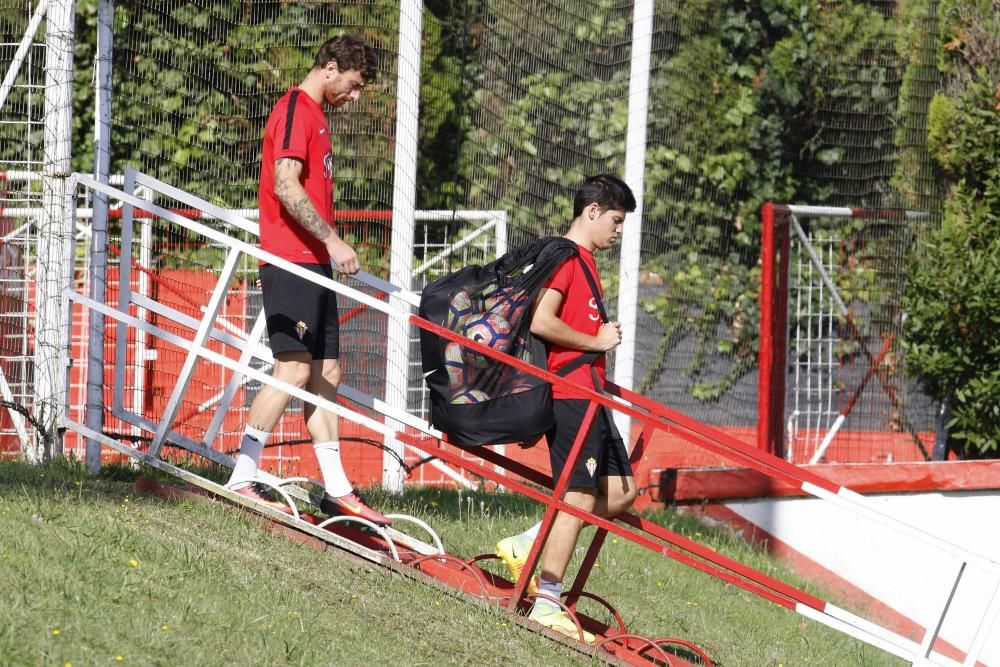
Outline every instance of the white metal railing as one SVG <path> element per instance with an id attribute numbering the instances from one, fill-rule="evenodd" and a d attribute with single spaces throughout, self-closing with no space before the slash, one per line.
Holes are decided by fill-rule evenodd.
<path id="1" fill-rule="evenodd" d="M 197 343 L 204 347 L 211 339 L 237 346 L 244 351 L 239 361 L 243 372 L 236 373 L 216 402 L 216 414 L 203 440 L 197 443 L 179 433 L 168 433 L 167 425 L 176 415 L 184 383 L 190 381 L 195 357 L 201 356 L 232 370 L 232 364 L 210 350 L 189 359 L 182 370 L 177 393 L 171 397 L 160 423 L 156 424 L 127 407 L 123 394 L 125 387 L 137 387 L 136 382 L 125 378 L 127 336 L 117 335 L 114 399 L 111 408 L 113 416 L 142 429 L 155 431 L 152 444 L 154 453 L 167 439 L 215 460 L 228 461 L 208 446 L 216 435 L 242 375 L 272 384 L 276 382 L 257 368 L 244 367 L 253 359 L 269 364 L 273 361 L 269 351 L 259 342 L 264 320 L 259 317 L 248 339 L 209 314 L 217 314 L 224 289 L 203 309 L 203 319 L 199 321 L 131 289 L 130 269 L 132 260 L 126 249 L 132 246 L 131 210 L 140 209 L 201 236 L 222 247 L 229 247 L 228 260 L 216 284 L 221 288 L 229 284 L 236 268 L 235 257 L 241 254 L 266 261 L 326 287 L 380 312 L 387 313 L 391 307 L 380 299 L 301 270 L 293 264 L 268 254 L 256 246 L 233 238 L 205 223 L 214 220 L 254 235 L 259 231 L 257 225 L 234 211 L 217 207 L 158 180 L 137 172 L 130 172 L 126 177 L 123 190 L 99 183 L 89 176 L 77 175 L 77 183 L 106 195 L 127 206 L 123 217 L 120 301 L 116 310 L 79 295 L 72 295 L 71 299 L 120 322 L 145 336 L 155 336 L 189 349 L 191 344 L 145 322 L 141 311 L 148 311 L 195 330 Z M 394 295 L 413 307 L 419 304 L 419 296 L 365 272 L 352 276 L 375 289 Z M 418 212 L 418 217 L 426 220 L 461 219 L 485 219 L 488 225 L 503 227 L 505 221 L 494 212 L 432 212 Z M 343 384 L 339 394 L 360 405 L 387 415 L 387 403 Z M 202 211 L 202 219 L 193 219 L 152 202 L 152 193 L 158 193 Z M 441 435 L 423 420 L 404 411 L 389 411 L 398 422 L 432 435 Z M 308 392 L 287 391 L 299 399 L 329 408 L 338 415 L 350 419 L 358 413 L 345 414 L 344 408 L 306 398 Z M 470 481 L 438 461 L 430 464 L 466 486 Z M 378 422 L 363 419 L 360 424 L 384 435 L 395 433 Z M 438 261 L 467 244 L 456 242 L 438 254 Z M 143 187 L 151 198 L 144 199 L 128 191 Z M 140 317 L 126 316 L 130 304 L 140 309 Z"/>
<path id="2" fill-rule="evenodd" d="M 414 213 L 420 233 L 414 240 L 414 252 L 427 258 L 413 270 L 413 284 L 422 284 L 450 270 L 454 264 L 482 263 L 507 252 L 506 212 L 491 210 L 419 210 Z M 256 236 L 258 209 L 227 209 L 199 200 L 196 207 L 182 212 L 184 216 L 210 220 L 234 219 L 238 228 Z M 0 216 L 26 222 L 0 237 L 0 251 L 14 241 L 24 238 L 47 212 L 40 206 L 0 207 Z M 419 357 L 412 352 L 409 359 L 409 383 L 406 389 L 409 409 L 424 417 L 428 414 L 427 388 L 421 378 Z M 161 181 L 141 176 L 127 188 L 145 200 L 155 201 L 157 193 L 184 202 L 190 195 Z M 164 315 L 159 303 L 148 298 L 150 279 L 144 271 L 136 277 L 137 286 L 131 295 L 141 317 L 146 313 Z M 149 221 L 158 216 L 146 210 L 132 208 L 131 218 L 140 222 L 140 234 L 146 238 L 138 242 L 140 257 L 127 259 L 142 267 L 149 267 Z M 90 222 L 95 214 L 95 207 L 78 206 L 75 212 L 77 241 L 87 242 L 91 234 Z M 130 381 L 132 405 L 141 405 L 145 395 L 143 366 L 139 362 Z M 456 239 L 445 236 L 442 241 L 440 230 L 432 234 L 431 230 L 449 222 L 467 223 L 473 226 L 472 231 Z M 0 179 L 13 183 L 29 183 L 41 180 L 41 175 L 33 171 L 0 171 Z M 147 334 L 140 330 L 135 333 L 134 354 L 140 362 L 153 352 L 146 344 Z M 363 282 L 380 291 L 392 293 L 396 287 L 372 274 L 362 273 Z M 125 174 L 110 175 L 109 184 L 121 187 L 126 185 Z M 243 331 L 221 319 L 219 325 L 239 335 Z M 122 204 L 118 202 L 109 213 L 116 217 L 122 216 Z M 412 351 L 418 349 L 419 339 L 413 336 L 410 342 Z M 18 426 L 21 415 L 12 413 L 13 424 Z M 25 290 L 29 274 L 24 274 L 20 285 Z M 417 296 L 406 297 L 412 305 L 418 305 Z M 15 432 L 20 442 L 26 441 L 18 427 Z M 81 200 L 89 199 L 90 190 L 85 190 Z M 23 317 L 24 331 L 28 328 L 26 312 Z"/>
<path id="3" fill-rule="evenodd" d="M 908 552 L 904 557 L 943 558 L 949 565 L 941 575 L 921 584 L 941 591 L 941 599 L 918 642 L 830 603 L 797 602 L 796 612 L 920 665 L 974 665 L 1000 613 L 997 592 L 1000 585 L 1000 563 L 967 550 L 886 514 L 862 496 L 834 484 L 810 482 L 808 474 L 800 473 L 802 491 L 853 517 L 895 532 L 928 552 Z M 69 294 L 71 301 L 146 333 L 161 337 L 187 350 L 186 362 L 159 423 L 142 425 L 155 431 L 151 454 L 154 458 L 167 437 L 176 438 L 169 431 L 182 395 L 186 392 L 195 360 L 202 359 L 272 386 L 383 435 L 393 438 L 393 427 L 279 381 L 247 364 L 248 356 L 268 357 L 258 351 L 258 341 L 249 340 L 238 360 L 212 350 L 208 345 L 211 340 L 222 340 L 233 334 L 216 326 L 215 321 L 236 264 L 236 256 L 243 254 L 266 261 L 387 314 L 394 306 L 330 279 L 316 276 L 208 225 L 185 217 L 122 190 L 103 185 L 86 176 L 76 176 L 77 182 L 132 206 L 145 208 L 169 223 L 179 225 L 228 249 L 227 259 L 201 319 L 174 320 L 194 332 L 193 341 L 131 316 L 126 309 L 112 307 L 76 293 Z M 979 621 L 961 661 L 949 658 L 935 649 L 943 624 L 956 608 L 956 591 L 971 581 L 980 597 L 974 601 Z M 352 394 L 352 401 L 437 438 L 439 434 L 425 422 L 372 397 Z M 159 187 L 154 179 L 137 174 L 134 182 Z M 194 443 L 193 452 L 206 453 L 206 443 Z M 409 302 L 411 294 L 396 287 L 400 299 Z M 226 220 L 244 229 L 247 221 Z M 769 464 L 779 468 L 780 458 Z"/>

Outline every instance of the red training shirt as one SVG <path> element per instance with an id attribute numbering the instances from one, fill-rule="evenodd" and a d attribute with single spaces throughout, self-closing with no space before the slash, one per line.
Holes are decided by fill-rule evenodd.
<path id="1" fill-rule="evenodd" d="M 575 257 L 563 263 L 544 286 L 558 291 L 564 296 L 556 315 L 573 329 L 590 335 L 596 335 L 603 322 L 593 292 L 580 264 Z M 549 343 L 547 347 L 547 359 L 549 371 L 555 372 L 572 360 L 585 352 Z M 566 379 L 588 388 L 593 388 L 594 382 L 591 372 L 591 364 L 585 364 L 570 372 Z M 580 257 L 587 265 L 596 281 L 599 292 L 603 298 L 603 290 L 592 252 L 580 246 L 579 251 Z M 600 355 L 592 362 L 602 387 L 605 381 L 606 356 Z M 581 398 L 582 397 L 553 384 L 553 399 Z"/>
<path id="2" fill-rule="evenodd" d="M 292 87 L 276 104 L 267 122 L 263 142 L 259 200 L 260 249 L 292 262 L 308 264 L 328 264 L 331 260 L 325 245 L 296 221 L 284 208 L 274 191 L 274 161 L 283 158 L 294 158 L 303 163 L 302 185 L 320 216 L 332 225 L 333 217 L 333 160 L 329 128 L 322 107 L 300 88 Z"/>

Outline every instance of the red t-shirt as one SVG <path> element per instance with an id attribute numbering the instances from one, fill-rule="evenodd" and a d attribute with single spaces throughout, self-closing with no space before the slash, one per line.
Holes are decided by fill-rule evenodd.
<path id="1" fill-rule="evenodd" d="M 575 257 L 563 263 L 544 286 L 559 291 L 564 297 L 556 314 L 559 318 L 575 330 L 595 336 L 603 323 L 593 292 L 580 264 Z M 547 347 L 547 359 L 549 370 L 554 372 L 585 352 L 549 343 Z M 588 388 L 593 388 L 594 381 L 591 374 L 591 364 L 585 364 L 570 372 L 566 379 Z M 589 268 L 597 284 L 599 293 L 603 296 L 603 290 L 592 252 L 579 246 L 579 255 Z M 600 355 L 592 362 L 602 386 L 605 380 L 605 355 Z M 553 384 L 553 399 L 581 398 L 582 397 Z"/>
<path id="2" fill-rule="evenodd" d="M 296 263 L 325 264 L 330 262 L 330 256 L 323 243 L 298 223 L 284 208 L 274 191 L 274 166 L 276 160 L 291 157 L 303 162 L 302 183 L 307 194 L 321 217 L 332 225 L 333 217 L 333 161 L 329 128 L 322 107 L 300 88 L 292 87 L 276 104 L 267 122 L 263 142 L 259 203 L 260 249 Z"/>

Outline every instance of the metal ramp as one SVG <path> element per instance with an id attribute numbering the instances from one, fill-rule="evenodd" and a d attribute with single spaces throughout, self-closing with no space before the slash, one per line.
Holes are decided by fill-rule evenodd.
<path id="1" fill-rule="evenodd" d="M 449 339 L 555 384 L 565 380 L 432 324 L 408 312 L 418 297 L 366 273 L 359 279 L 388 297 L 382 299 L 306 272 L 238 237 L 256 235 L 256 224 L 141 173 L 128 172 L 124 189 L 113 188 L 84 175 L 74 175 L 76 185 L 102 193 L 123 206 L 121 286 L 116 308 L 72 289 L 68 295 L 72 307 L 117 321 L 117 341 L 127 341 L 129 331 L 166 339 L 186 351 L 180 375 L 157 421 L 130 411 L 117 381 L 124 353 L 119 351 L 115 362 L 116 386 L 109 412 L 150 437 L 147 452 L 87 424 L 63 420 L 65 427 L 133 459 L 173 475 L 227 501 L 259 512 L 267 519 L 370 562 L 453 591 L 462 596 L 505 607 L 524 625 L 618 664 L 712 665 L 711 659 L 693 643 L 672 637 L 650 638 L 630 632 L 611 604 L 585 590 L 587 581 L 609 532 L 919 665 L 974 665 L 1000 611 L 1000 564 L 969 552 L 879 512 L 862 496 L 621 387 L 609 383 L 606 394 L 582 390 L 590 404 L 582 427 L 588 429 L 600 405 L 618 411 L 640 427 L 630 457 L 638 463 L 656 431 L 666 432 L 799 489 L 861 519 L 898 531 L 955 566 L 940 580 L 941 602 L 919 638 L 907 637 L 735 561 L 641 517 L 624 512 L 612 522 L 572 507 L 562 500 L 572 467 L 558 480 L 487 447 L 475 453 L 486 463 L 473 462 L 446 444 L 445 437 L 421 419 L 351 387 L 341 386 L 341 394 L 351 405 L 336 404 L 271 378 L 259 365 L 272 360 L 260 340 L 264 324 L 259 317 L 248 336 L 220 325 L 219 316 L 241 254 L 261 259 L 320 284 L 357 303 Z M 356 521 L 316 522 L 295 510 L 294 517 L 259 505 L 166 460 L 164 447 L 182 449 L 220 464 L 232 466 L 232 458 L 211 446 L 243 376 L 266 383 L 414 450 L 438 458 L 437 464 L 458 480 L 468 472 L 544 504 L 543 524 L 525 569 L 532 572 L 557 512 L 567 512 L 598 528 L 576 577 L 562 602 L 581 626 L 599 638 L 592 646 L 560 637 L 518 615 L 530 606 L 526 577 L 515 585 L 479 567 L 486 556 L 463 560 L 449 554 L 430 526 L 415 517 L 399 516 L 394 528 L 386 529 Z M 170 226 L 177 226 L 224 251 L 224 264 L 199 317 L 178 312 L 130 290 L 129 261 L 132 210 L 144 210 Z M 174 428 L 198 361 L 207 361 L 231 372 L 209 425 L 200 439 Z M 939 637 L 960 587 L 974 570 L 978 587 L 986 580 L 989 594 L 981 603 L 980 623 L 967 647 L 943 649 Z M 319 507 L 308 479 L 261 478 L 292 506 Z M 607 608 L 616 622 L 614 627 L 575 611 L 579 599 L 590 598 Z M 199 213 L 198 219 L 134 194 L 139 185 L 151 193 L 161 193 Z M 138 309 L 156 312 L 169 328 L 135 316 Z M 583 442 L 579 438 L 569 459 L 574 461 Z M 397 529 L 405 523 L 419 538 Z"/>

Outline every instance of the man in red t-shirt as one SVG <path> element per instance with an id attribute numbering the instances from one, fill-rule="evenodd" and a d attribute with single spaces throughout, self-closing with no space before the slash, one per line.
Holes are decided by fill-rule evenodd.
<path id="1" fill-rule="evenodd" d="M 278 100 L 267 122 L 263 142 L 259 200 L 261 249 L 313 273 L 330 278 L 334 267 L 342 273 L 355 274 L 361 269 L 357 253 L 333 229 L 333 160 L 330 135 L 323 105 L 336 108 L 357 100 L 365 86 L 376 75 L 377 59 L 374 50 L 356 35 L 341 35 L 322 44 L 305 79 Z M 339 361 L 339 332 L 336 293 L 266 262 L 260 262 L 260 280 L 270 345 L 275 359 L 273 377 L 334 402 L 341 377 Z M 321 508 L 329 514 L 345 514 L 387 525 L 391 520 L 363 504 L 347 479 L 340 458 L 338 424 L 336 415 L 306 403 L 304 415 L 324 481 L 325 493 Z M 290 395 L 265 383 L 251 405 L 237 461 L 227 486 L 240 494 L 289 513 L 290 508 L 265 496 L 254 483 L 262 450 L 290 400 Z"/>
<path id="2" fill-rule="evenodd" d="M 570 371 L 565 378 L 587 388 L 602 388 L 605 381 L 605 354 L 621 343 L 621 327 L 619 322 L 603 322 L 597 298 L 581 263 L 574 259 L 565 262 L 550 278 L 536 300 L 530 331 L 546 342 L 548 367 L 554 373 L 584 354 L 599 353 L 594 360 Z M 608 519 L 631 507 L 637 493 L 627 450 L 614 428 L 609 411 L 602 409 L 594 418 L 565 496 L 565 502 Z M 598 294 L 603 294 L 593 252 L 612 247 L 619 237 L 625 216 L 637 206 L 630 188 L 618 178 L 606 174 L 587 178 L 575 194 L 573 218 L 565 237 L 577 243 L 581 259 L 593 277 Z M 583 522 L 569 514 L 558 513 L 541 555 L 541 577 L 528 588 L 558 600 L 562 593 L 562 582 Z M 547 434 L 553 480 L 559 480 L 589 403 L 572 390 L 553 385 L 555 425 Z M 496 552 L 517 580 L 540 527 L 540 522 L 522 534 L 499 541 Z M 538 596 L 528 618 L 569 636 L 580 639 L 576 624 L 557 604 Z M 585 631 L 582 639 L 590 644 L 595 638 Z"/>

